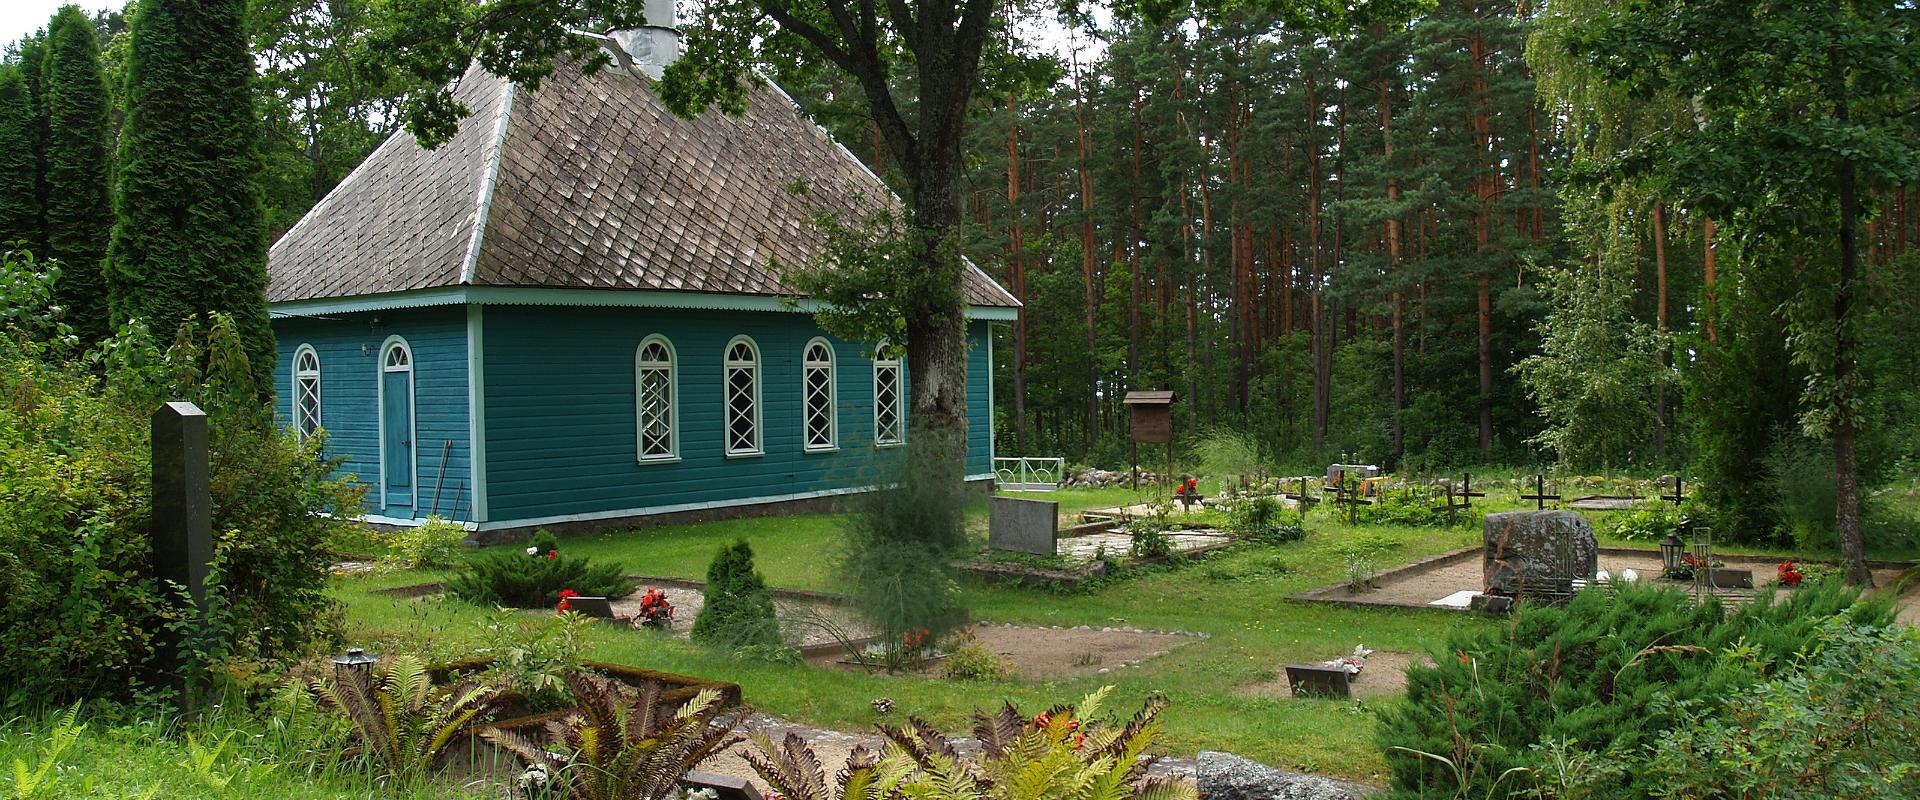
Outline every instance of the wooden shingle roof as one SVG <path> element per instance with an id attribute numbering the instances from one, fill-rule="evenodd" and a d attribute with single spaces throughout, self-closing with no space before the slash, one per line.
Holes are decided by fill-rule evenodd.
<path id="1" fill-rule="evenodd" d="M 462 80 L 456 97 L 472 111 L 449 143 L 428 152 L 402 132 L 384 143 L 270 249 L 269 302 L 330 299 L 464 285 L 798 296 L 771 265 L 805 263 L 821 249 L 825 236 L 807 222 L 823 209 L 854 220 L 892 199 L 885 185 L 774 88 L 757 90 L 742 118 L 711 111 L 691 122 L 670 114 L 645 79 L 612 67 L 590 76 L 565 66 L 535 91 L 527 91 L 474 67 Z M 972 306 L 1015 308 L 1019 302 L 977 268 L 967 268 L 963 298 Z"/>

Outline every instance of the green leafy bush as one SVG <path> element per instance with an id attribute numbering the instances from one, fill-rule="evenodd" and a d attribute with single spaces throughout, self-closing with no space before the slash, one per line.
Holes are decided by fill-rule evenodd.
<path id="1" fill-rule="evenodd" d="M 1830 447 L 1795 433 L 1784 433 L 1775 437 L 1766 450 L 1764 465 L 1771 510 L 1781 526 L 1780 536 L 1767 538 L 1790 541 L 1802 549 L 1828 550 L 1837 548 L 1835 513 L 1837 493 L 1833 453 Z"/>
<path id="2" fill-rule="evenodd" d="M 184 324 L 172 347 L 162 350 L 141 325 L 128 325 L 97 349 L 81 355 L 45 307 L 50 273 L 10 252 L 0 265 L 0 424 L 0 606 L 0 693 L 60 703 L 79 697 L 126 698 L 142 690 L 141 677 L 157 646 L 156 634 L 179 616 L 176 594 L 157 583 L 150 566 L 151 473 L 150 416 L 163 400 L 192 400 L 208 413 L 214 562 L 209 579 L 210 625 L 196 626 L 188 643 L 201 663 L 241 674 L 300 656 L 337 631 L 337 612 L 325 589 L 332 558 L 325 545 L 346 522 L 321 512 L 357 507 L 358 493 L 331 473 L 338 464 L 323 457 L 319 436 L 302 443 L 274 425 L 231 321 L 217 315 L 208 327 Z"/>
<path id="3" fill-rule="evenodd" d="M 730 649 L 740 648 L 753 645 L 779 647 L 782 641 L 770 591 L 754 566 L 752 549 L 745 540 L 739 540 L 717 553 L 707 572 L 703 605 L 690 632 L 694 641 Z"/>
<path id="4" fill-rule="evenodd" d="M 837 576 L 852 604 L 883 637 L 893 641 L 913 630 L 947 631 L 965 617 L 961 590 L 948 565 L 970 546 L 964 529 L 967 489 L 950 454 L 964 449 L 964 442 L 953 439 L 951 432 L 913 428 L 902 462 L 893 478 L 874 481 L 885 488 L 855 496 L 836 558 Z"/>
<path id="5" fill-rule="evenodd" d="M 1666 502 L 1655 505 L 1646 505 L 1627 511 L 1610 513 L 1601 519 L 1599 533 L 1605 536 L 1634 541 L 1660 541 L 1670 533 L 1686 538 L 1682 531 L 1688 530 L 1693 521 L 1691 515 L 1682 509 Z"/>
<path id="6" fill-rule="evenodd" d="M 593 624 L 591 619 L 577 613 L 563 613 L 532 618 L 506 609 L 498 609 L 478 624 L 481 631 L 481 646 L 472 655 L 493 660 L 477 678 L 485 683 L 514 691 L 526 699 L 533 710 L 542 711 L 563 707 L 569 695 L 564 675 L 581 667 L 584 628 Z"/>
<path id="7" fill-rule="evenodd" d="M 1282 522 L 1284 510 L 1278 498 L 1269 495 L 1252 497 L 1234 504 L 1229 513 L 1229 528 L 1242 539 L 1267 543 L 1282 543 L 1302 539 L 1305 535 L 1304 528 L 1297 524 Z"/>
<path id="8" fill-rule="evenodd" d="M 1000 655 L 985 647 L 971 630 L 963 630 L 952 636 L 942 645 L 948 654 L 940 662 L 941 676 L 949 679 L 977 681 L 1000 681 L 1009 679 L 1014 671 Z"/>
<path id="9" fill-rule="evenodd" d="M 1891 623 L 1893 611 L 1882 601 L 1861 601 L 1847 588 L 1827 583 L 1806 586 L 1783 599 L 1764 595 L 1748 606 L 1730 612 L 1714 599 L 1696 604 L 1689 595 L 1671 589 L 1622 585 L 1613 593 L 1585 590 L 1561 607 L 1523 604 L 1504 625 L 1456 629 L 1433 654 L 1435 665 L 1409 668 L 1407 702 L 1382 713 L 1376 735 L 1391 768 L 1395 797 L 1500 796 L 1495 789 L 1512 789 L 1512 770 L 1543 771 L 1550 755 L 1578 759 L 1643 750 L 1695 712 L 1685 711 L 1668 699 L 1713 704 L 1787 672 L 1816 640 L 1823 621 L 1849 608 L 1856 623 L 1875 626 Z M 1667 785 L 1645 771 L 1625 771 L 1603 797 L 1653 797 Z"/>
<path id="10" fill-rule="evenodd" d="M 552 534 L 540 530 L 535 536 L 533 544 L 524 550 L 509 549 L 476 557 L 469 563 L 468 568 L 449 579 L 446 587 L 456 597 L 481 605 L 520 608 L 556 607 L 561 589 L 570 589 L 582 596 L 622 597 L 633 592 L 638 584 L 626 578 L 620 565 L 612 563 L 594 563 L 585 557 L 568 556 L 561 553 Z"/>
<path id="11" fill-rule="evenodd" d="M 1419 489 L 1409 493 L 1401 491 L 1384 491 L 1374 499 L 1373 504 L 1361 506 L 1358 515 L 1359 521 L 1373 525 L 1419 527 L 1474 527 L 1481 524 L 1481 508 L 1475 507 L 1458 509 L 1451 515 L 1444 509 L 1445 493 L 1430 493 Z"/>
<path id="12" fill-rule="evenodd" d="M 466 528 L 459 523 L 430 515 L 421 525 L 396 531 L 389 536 L 387 552 L 382 558 L 383 564 L 404 569 L 437 568 L 454 566 L 458 561 L 458 555 L 467 535 Z"/>
<path id="13" fill-rule="evenodd" d="M 1850 615 L 1840 615 L 1820 626 L 1805 657 L 1765 682 L 1737 694 L 1722 705 L 1681 701 L 1668 711 L 1680 723 L 1632 765 L 1677 797 L 1718 798 L 1920 798 L 1920 683 L 1920 641 L 1910 631 L 1861 625 Z M 1734 648 L 1720 653 L 1720 659 L 1744 659 L 1747 655 Z"/>

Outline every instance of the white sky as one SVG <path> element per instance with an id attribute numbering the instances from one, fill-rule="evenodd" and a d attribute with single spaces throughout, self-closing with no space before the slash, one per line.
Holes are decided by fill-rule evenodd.
<path id="1" fill-rule="evenodd" d="M 77 5 L 90 14 L 100 9 L 117 9 L 125 5 L 126 0 L 0 0 L 0 46 L 12 43 L 36 30 L 44 27 L 61 6 L 70 4 Z"/>

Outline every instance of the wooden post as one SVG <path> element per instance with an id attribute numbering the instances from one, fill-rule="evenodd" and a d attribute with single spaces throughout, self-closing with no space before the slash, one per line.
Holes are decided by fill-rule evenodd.
<path id="1" fill-rule="evenodd" d="M 151 530 L 152 562 L 155 576 L 172 591 L 185 591 L 193 607 L 188 610 L 188 625 L 203 623 L 208 609 L 206 584 L 212 559 L 210 476 L 207 420 L 205 412 L 189 401 L 173 401 L 156 411 L 151 420 L 153 511 Z M 193 674 L 188 644 L 177 629 L 163 629 L 159 636 L 161 647 L 158 661 L 151 670 L 156 684 L 176 690 L 181 711 L 193 711 L 199 704 L 206 683 Z"/>

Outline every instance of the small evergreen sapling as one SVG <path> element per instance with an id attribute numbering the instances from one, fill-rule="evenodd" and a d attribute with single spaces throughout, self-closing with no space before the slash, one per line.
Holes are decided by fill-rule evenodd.
<path id="1" fill-rule="evenodd" d="M 739 540 L 718 553 L 709 566 L 703 606 L 696 618 L 691 633 L 694 641 L 730 649 L 752 646 L 779 647 L 782 643 L 770 592 L 762 576 L 755 570 L 752 549 L 745 540 Z"/>
<path id="2" fill-rule="evenodd" d="M 474 558 L 466 570 L 452 577 L 447 584 L 448 590 L 457 597 L 480 605 L 531 608 L 556 606 L 561 591 L 570 589 L 578 596 L 622 597 L 633 592 L 638 584 L 626 578 L 620 564 L 594 563 L 585 557 L 572 557 L 561 554 L 556 540 L 550 532 L 539 531 L 526 551 L 508 550 Z"/>

